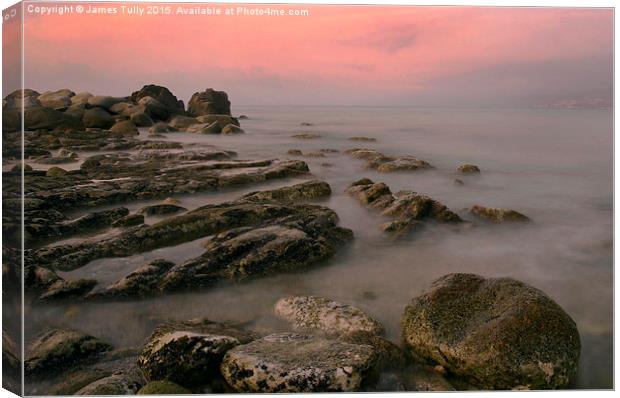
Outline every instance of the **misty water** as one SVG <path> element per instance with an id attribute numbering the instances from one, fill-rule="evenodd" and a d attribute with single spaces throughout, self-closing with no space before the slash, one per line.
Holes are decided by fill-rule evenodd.
<path id="1" fill-rule="evenodd" d="M 225 284 L 209 290 L 122 302 L 37 304 L 26 309 L 27 340 L 50 326 L 73 327 L 111 342 L 118 347 L 139 346 L 156 325 L 164 321 L 205 317 L 215 321 L 241 322 L 262 334 L 287 328 L 272 316 L 272 306 L 279 297 L 291 294 L 320 294 L 362 308 L 385 325 L 388 339 L 399 342 L 399 318 L 406 304 L 443 274 L 458 272 L 476 273 L 487 277 L 502 276 L 517 278 L 542 290 L 562 306 L 576 322 L 583 342 L 577 388 L 612 388 L 613 207 L 612 169 L 612 111 L 592 110 L 474 110 L 470 109 L 235 107 L 235 114 L 247 114 L 250 119 L 241 121 L 246 135 L 223 136 L 170 133 L 165 139 L 235 150 L 239 159 L 289 158 L 289 148 L 310 152 L 326 148 L 340 150 L 323 158 L 302 158 L 309 164 L 313 177 L 327 181 L 334 192 L 328 200 L 318 202 L 334 209 L 340 217 L 340 225 L 353 229 L 356 239 L 325 263 L 297 273 L 281 274 L 236 285 Z M 475 204 L 515 209 L 535 220 L 531 225 L 479 226 L 461 231 L 439 226 L 429 227 L 401 240 L 390 240 L 378 229 L 384 219 L 343 192 L 352 181 L 364 177 L 387 183 L 394 193 L 402 189 L 414 190 L 437 199 L 466 219 L 471 219 L 466 210 Z M 113 282 L 154 258 L 165 258 L 178 262 L 200 255 L 203 239 L 126 258 L 101 259 L 61 276 L 71 279 L 95 278 L 106 284 Z M 412 154 L 431 163 L 436 168 L 430 171 L 383 174 L 366 169 L 365 164 L 341 152 L 354 147 L 369 147 L 387 154 Z M 214 193 L 179 196 L 180 204 L 188 209 L 236 198 L 246 192 L 292 184 L 304 179 L 288 179 Z M 474 163 L 482 169 L 481 176 L 456 176 L 455 168 L 462 163 Z M 320 133 L 320 139 L 301 140 L 290 137 L 299 133 Z M 363 143 L 347 140 L 353 136 L 376 137 L 378 142 Z M 153 202 L 144 202 L 123 204 L 132 210 Z M 455 177 L 464 180 L 464 186 L 454 185 Z M 302 127 L 299 122 L 310 122 L 314 126 Z M 159 219 L 147 218 L 147 224 Z"/>

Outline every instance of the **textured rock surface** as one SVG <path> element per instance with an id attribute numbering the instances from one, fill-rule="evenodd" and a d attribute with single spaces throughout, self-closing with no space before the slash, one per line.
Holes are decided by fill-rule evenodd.
<path id="1" fill-rule="evenodd" d="M 293 333 L 281 333 L 268 336 L 248 344 L 235 347 L 227 353 L 221 367 L 222 374 L 228 383 L 236 390 L 242 392 L 313 392 L 360 391 L 365 383 L 372 375 L 376 360 L 375 350 L 371 346 L 351 344 L 340 341 Z"/>
<path id="2" fill-rule="evenodd" d="M 394 156 L 386 155 L 373 149 L 352 149 L 344 152 L 355 158 L 365 160 L 369 168 L 385 173 L 403 171 L 409 171 L 432 168 L 432 166 L 427 162 L 410 155 L 398 156 Z"/>
<path id="3" fill-rule="evenodd" d="M 493 208 L 486 207 L 475 205 L 470 209 L 470 213 L 480 218 L 494 223 L 515 222 L 527 222 L 531 221 L 528 217 L 514 210 L 509 209 Z"/>
<path id="4" fill-rule="evenodd" d="M 194 93 L 188 103 L 188 113 L 193 116 L 198 116 L 212 114 L 216 114 L 231 115 L 230 105 L 231 105 L 227 94 L 223 91 L 217 91 L 211 88 L 201 92 Z"/>
<path id="5" fill-rule="evenodd" d="M 471 164 L 465 164 L 458 166 L 457 171 L 463 174 L 479 174 L 480 170 L 478 166 Z"/>
<path id="6" fill-rule="evenodd" d="M 192 393 L 191 391 L 175 383 L 165 380 L 161 380 L 157 381 L 153 381 L 148 383 L 140 389 L 137 393 L 137 395 L 165 395 L 169 394 L 180 395 L 188 395 Z"/>
<path id="7" fill-rule="evenodd" d="M 278 300 L 274 307 L 275 315 L 291 323 L 294 328 L 299 331 L 316 331 L 331 335 L 340 335 L 355 332 L 368 332 L 380 335 L 383 331 L 383 326 L 358 308 L 337 302 L 324 297 L 312 296 L 290 296 Z"/>
<path id="8" fill-rule="evenodd" d="M 507 278 L 487 279 L 473 274 L 449 274 L 435 281 L 428 292 L 414 299 L 406 308 L 402 317 L 402 336 L 405 343 L 416 356 L 438 363 L 451 373 L 467 379 L 471 384 L 484 389 L 507 389 L 519 388 L 542 389 L 567 387 L 576 372 L 580 350 L 580 338 L 574 321 L 552 300 L 542 292 L 521 282 Z"/>
<path id="9" fill-rule="evenodd" d="M 213 378 L 217 377 L 223 356 L 230 349 L 242 343 L 248 343 L 258 337 L 254 335 L 223 324 L 203 320 L 177 323 L 170 323 L 159 326 L 149 338 L 138 360 L 138 364 L 149 381 L 165 379 L 184 385 L 204 384 Z"/>

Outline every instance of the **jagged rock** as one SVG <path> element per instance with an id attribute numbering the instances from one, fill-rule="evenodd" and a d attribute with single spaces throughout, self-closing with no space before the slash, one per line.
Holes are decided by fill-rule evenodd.
<path id="1" fill-rule="evenodd" d="M 55 109 L 68 107 L 72 105 L 72 101 L 71 98 L 76 95 L 73 91 L 66 89 L 62 89 L 57 91 L 48 91 L 38 96 L 38 100 L 42 106 Z"/>
<path id="2" fill-rule="evenodd" d="M 188 104 L 188 113 L 193 116 L 197 116 L 215 114 L 231 115 L 230 106 L 230 102 L 228 99 L 228 95 L 223 91 L 216 91 L 210 88 L 202 92 L 197 92 L 193 94 Z"/>
<path id="3" fill-rule="evenodd" d="M 166 395 L 170 394 L 179 395 L 189 395 L 193 393 L 191 391 L 175 383 L 165 380 L 159 380 L 150 382 L 140 389 L 137 393 L 137 395 Z"/>
<path id="4" fill-rule="evenodd" d="M 116 134 L 129 135 L 138 135 L 138 130 L 135 124 L 128 120 L 124 120 L 126 121 L 120 121 L 113 125 L 110 129 L 110 131 Z"/>
<path id="5" fill-rule="evenodd" d="M 78 280 L 73 280 L 69 281 L 65 280 L 59 280 L 55 282 L 48 288 L 46 292 L 39 296 L 39 300 L 44 301 L 58 300 L 63 299 L 76 297 L 80 297 L 92 290 L 97 283 L 97 281 L 92 279 L 80 279 Z"/>
<path id="6" fill-rule="evenodd" d="M 128 215 L 123 217 L 113 222 L 112 225 L 114 227 L 129 227 L 139 225 L 144 223 L 144 216 L 141 214 L 130 214 Z"/>
<path id="7" fill-rule="evenodd" d="M 527 222 L 531 221 L 528 217 L 516 211 L 509 209 L 491 208 L 475 205 L 470 209 L 470 213 L 480 218 L 494 223 L 513 222 Z"/>
<path id="8" fill-rule="evenodd" d="M 486 278 L 470 274 L 449 274 L 435 281 L 429 291 L 415 298 L 405 309 L 402 319 L 402 338 L 409 349 L 418 357 L 436 362 L 452 374 L 465 378 L 473 385 L 483 389 L 512 389 L 517 388 L 540 389 L 567 387 L 576 373 L 580 350 L 580 338 L 575 322 L 552 300 L 541 291 L 514 279 L 506 278 Z"/>
<path id="9" fill-rule="evenodd" d="M 140 268 L 126 276 L 117 282 L 103 289 L 91 292 L 87 297 L 91 299 L 95 298 L 114 297 L 142 297 L 150 295 L 158 289 L 158 285 L 162 276 L 174 266 L 174 263 L 160 259 L 152 262 Z"/>
<path id="10" fill-rule="evenodd" d="M 97 128 L 108 129 L 114 125 L 115 121 L 113 117 L 104 109 L 100 107 L 93 107 L 93 108 L 85 110 L 84 115 L 82 121 L 85 127 L 92 128 Z"/>
<path id="11" fill-rule="evenodd" d="M 149 381 L 166 379 L 184 385 L 204 384 L 208 380 L 217 376 L 219 367 L 226 352 L 237 345 L 249 343 L 258 336 L 224 324 L 216 323 L 206 320 L 159 325 L 149 338 L 138 359 L 138 365 Z"/>
<path id="12" fill-rule="evenodd" d="M 331 195 L 331 188 L 328 183 L 318 180 L 312 180 L 305 182 L 270 190 L 251 192 L 242 196 L 240 200 L 245 201 L 258 202 L 296 203 L 327 197 Z"/>
<path id="13" fill-rule="evenodd" d="M 337 302 L 324 297 L 312 296 L 291 296 L 279 299 L 274 306 L 275 315 L 291 323 L 294 329 L 300 331 L 320 332 L 329 335 L 335 336 L 355 332 L 368 332 L 374 334 L 383 334 L 383 326 L 358 308 Z"/>
<path id="14" fill-rule="evenodd" d="M 238 392 L 264 393 L 317 392 L 347 392 L 360 391 L 367 380 L 371 378 L 376 361 L 376 355 L 372 347 L 365 345 L 357 345 L 335 340 L 293 333 L 281 333 L 271 335 L 244 345 L 237 346 L 226 354 L 221 367 L 221 372 L 228 384 Z"/>
<path id="15" fill-rule="evenodd" d="M 480 170 L 478 166 L 471 164 L 462 164 L 464 165 L 460 165 L 457 169 L 457 171 L 463 174 L 479 174 Z"/>
<path id="16" fill-rule="evenodd" d="M 92 358 L 110 349 L 110 345 L 94 337 L 77 331 L 66 329 L 53 329 L 38 336 L 29 347 L 25 362 L 25 369 L 27 374 L 31 374 L 43 372 L 59 372 L 65 370 L 78 363 Z"/>
<path id="17" fill-rule="evenodd" d="M 170 90 L 165 87 L 156 85 L 146 85 L 141 89 L 131 94 L 132 101 L 138 103 L 142 98 L 147 97 L 153 98 L 166 107 L 171 114 L 177 114 L 181 115 L 185 113 L 184 108 L 184 103 L 171 93 Z"/>

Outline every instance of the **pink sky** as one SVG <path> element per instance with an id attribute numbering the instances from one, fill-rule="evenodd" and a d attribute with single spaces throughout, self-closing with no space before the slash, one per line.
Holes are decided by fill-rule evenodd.
<path id="1" fill-rule="evenodd" d="M 234 103 L 240 104 L 411 105 L 491 104 L 500 101 L 533 103 L 576 97 L 611 97 L 613 12 L 609 9 L 415 7 L 361 6 L 312 6 L 293 5 L 271 7 L 309 9 L 310 16 L 259 17 L 255 16 L 189 16 L 69 15 L 37 16 L 25 13 L 26 85 L 38 90 L 65 88 L 103 94 L 126 95 L 146 83 L 164 84 L 185 101 L 195 91 L 210 87 L 227 91 Z M 223 10 L 227 5 L 213 4 Z M 171 4 L 174 13 L 179 4 Z"/>

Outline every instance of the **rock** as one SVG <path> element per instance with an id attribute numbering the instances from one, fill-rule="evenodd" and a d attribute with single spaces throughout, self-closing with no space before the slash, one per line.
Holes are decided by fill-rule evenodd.
<path id="1" fill-rule="evenodd" d="M 11 168 L 11 172 L 14 173 L 21 173 L 22 169 L 22 163 L 17 163 Z M 25 164 L 23 168 L 23 169 L 25 172 L 29 172 L 33 171 L 33 169 L 31 165 Z"/>
<path id="2" fill-rule="evenodd" d="M 348 139 L 352 141 L 367 142 L 376 142 L 377 140 L 376 138 L 360 136 L 353 136 L 355 137 L 351 137 Z"/>
<path id="3" fill-rule="evenodd" d="M 375 183 L 368 179 L 362 179 L 352 183 L 347 189 L 347 193 L 356 198 L 364 206 L 376 209 L 384 209 L 393 203 L 395 199 L 389 187 L 384 183 Z"/>
<path id="4" fill-rule="evenodd" d="M 302 156 L 303 154 L 301 150 L 295 149 L 292 149 L 288 150 L 287 154 L 294 156 Z"/>
<path id="5" fill-rule="evenodd" d="M 194 124 L 199 124 L 199 123 L 198 119 L 191 117 L 183 116 L 179 115 L 174 117 L 170 120 L 169 125 L 177 130 L 181 131 L 185 130 L 190 126 Z"/>
<path id="6" fill-rule="evenodd" d="M 93 289 L 93 287 L 97 284 L 97 280 L 91 279 L 80 279 L 78 280 L 73 280 L 69 281 L 65 280 L 59 280 L 52 284 L 46 292 L 39 296 L 39 300 L 44 301 L 57 300 L 76 297 L 80 297 L 86 294 Z"/>
<path id="7" fill-rule="evenodd" d="M 3 107 L 3 111 L 8 110 L 22 110 L 22 102 L 25 109 L 33 107 L 41 107 L 41 103 L 39 102 L 38 98 L 41 94 L 31 89 L 17 89 L 9 94 L 4 98 Z"/>
<path id="8" fill-rule="evenodd" d="M 221 371 L 227 383 L 238 392 L 253 393 L 330 392 L 347 392 L 360 391 L 367 380 L 371 379 L 376 361 L 376 354 L 371 346 L 346 343 L 341 341 L 293 333 L 282 333 L 270 335 L 245 345 L 237 346 L 227 353 L 221 366 Z"/>
<path id="9" fill-rule="evenodd" d="M 475 205 L 470 209 L 470 213 L 482 219 L 496 223 L 513 222 L 524 223 L 532 221 L 528 217 L 514 210 L 508 209 L 495 208 L 491 208 Z"/>
<path id="10" fill-rule="evenodd" d="M 78 154 L 76 152 L 63 148 L 61 148 L 58 153 L 58 156 L 63 157 L 71 158 L 72 159 L 76 159 L 78 158 Z"/>
<path id="11" fill-rule="evenodd" d="M 219 368 L 225 353 L 232 348 L 240 344 L 248 343 L 257 337 L 253 334 L 239 330 L 224 324 L 215 323 L 207 320 L 176 323 L 170 323 L 159 326 L 149 338 L 138 359 L 138 365 L 149 381 L 166 379 L 187 386 L 199 384 L 203 384 L 218 375 Z"/>
<path id="12" fill-rule="evenodd" d="M 144 224 L 144 215 L 140 214 L 131 214 L 126 216 L 125 216 L 113 222 L 112 225 L 114 227 L 129 227 Z"/>
<path id="13" fill-rule="evenodd" d="M 435 371 L 430 366 L 416 365 L 411 367 L 410 367 L 404 371 L 404 377 L 406 389 L 409 391 L 431 391 L 435 392 L 448 391 L 455 391 L 454 386 L 447 381 L 443 375 Z"/>
<path id="14" fill-rule="evenodd" d="M 221 130 L 221 134 L 229 135 L 230 134 L 239 134 L 244 133 L 244 130 L 237 126 L 233 124 L 228 124 Z"/>
<path id="15" fill-rule="evenodd" d="M 166 204 L 178 204 L 181 202 L 178 199 L 170 197 L 168 197 L 161 203 Z"/>
<path id="16" fill-rule="evenodd" d="M 203 115 L 196 118 L 198 122 L 203 123 L 210 124 L 216 121 L 220 129 L 222 129 L 226 126 L 230 124 L 237 126 L 241 126 L 240 125 L 239 121 L 235 118 L 229 115 L 223 114 L 210 114 L 206 115 Z"/>
<path id="17" fill-rule="evenodd" d="M 368 332 L 374 334 L 383 334 L 383 326 L 358 308 L 337 302 L 324 297 L 312 296 L 291 296 L 279 299 L 274 306 L 275 315 L 291 323 L 294 329 L 299 331 L 318 332 L 333 336 L 356 332 Z"/>
<path id="18" fill-rule="evenodd" d="M 59 167 L 50 167 L 46 172 L 46 176 L 49 177 L 53 177 L 51 178 L 63 176 L 67 173 L 67 171 Z"/>
<path id="19" fill-rule="evenodd" d="M 115 121 L 113 117 L 104 109 L 99 107 L 95 107 L 90 109 L 85 110 L 84 115 L 82 121 L 85 127 L 91 128 L 95 128 L 108 129 L 114 125 Z"/>
<path id="20" fill-rule="evenodd" d="M 210 88 L 202 92 L 197 92 L 193 94 L 188 104 L 188 113 L 193 116 L 198 116 L 212 114 L 218 114 L 231 115 L 230 106 L 230 102 L 228 99 L 228 95 L 223 91 L 216 91 Z"/>
<path id="21" fill-rule="evenodd" d="M 442 223 L 454 223 L 462 221 L 460 217 L 445 206 L 437 201 L 427 196 L 418 194 L 414 192 L 403 191 L 396 194 L 394 201 L 382 212 L 383 215 L 395 217 L 408 220 L 421 220 L 430 219 Z"/>
<path id="22" fill-rule="evenodd" d="M 259 202 L 288 203 L 295 203 L 327 197 L 331 195 L 331 188 L 328 183 L 318 180 L 312 180 L 305 182 L 272 190 L 250 192 L 242 196 L 240 201 Z"/>
<path id="23" fill-rule="evenodd" d="M 304 157 L 313 158 L 324 158 L 325 156 L 326 155 L 322 152 L 307 152 L 303 154 Z"/>
<path id="24" fill-rule="evenodd" d="M 25 109 L 24 116 L 24 125 L 26 130 L 45 130 L 68 129 L 79 129 L 83 128 L 82 122 L 68 114 L 59 111 L 54 109 L 43 107 L 31 107 Z"/>
<path id="25" fill-rule="evenodd" d="M 172 204 L 159 204 L 155 205 L 146 206 L 140 209 L 138 213 L 151 216 L 156 215 L 164 215 L 187 211 L 187 209 L 183 207 Z"/>
<path id="26" fill-rule="evenodd" d="M 102 353 L 111 349 L 110 345 L 94 337 L 77 331 L 66 329 L 53 329 L 38 336 L 30 346 L 25 361 L 25 369 L 27 374 L 58 372 L 65 370 L 80 362 L 91 359 Z"/>
<path id="27" fill-rule="evenodd" d="M 174 263 L 161 259 L 155 260 L 131 273 L 115 283 L 101 290 L 92 291 L 87 297 L 88 299 L 110 297 L 144 297 L 150 295 L 157 290 L 161 277 L 174 266 Z"/>
<path id="28" fill-rule="evenodd" d="M 189 126 L 185 131 L 189 133 L 210 134 L 220 134 L 221 130 L 217 122 L 214 122 L 209 124 L 205 123 L 200 123 Z"/>
<path id="29" fill-rule="evenodd" d="M 72 105 L 72 101 L 71 98 L 76 94 L 70 90 L 66 89 L 55 91 L 47 91 L 42 94 L 37 98 L 41 105 L 45 107 L 57 109 L 60 108 L 66 108 Z"/>
<path id="30" fill-rule="evenodd" d="M 369 168 L 375 169 L 380 172 L 387 172 L 410 171 L 422 169 L 429 169 L 433 167 L 427 162 L 410 155 L 400 156 L 389 156 L 372 149 L 367 149 L 357 149 L 347 150 L 346 153 L 355 158 L 365 160 Z"/>
<path id="31" fill-rule="evenodd" d="M 110 131 L 116 134 L 129 135 L 139 135 L 138 130 L 136 126 L 132 121 L 126 120 L 127 121 L 122 121 L 118 122 L 111 127 Z"/>
<path id="32" fill-rule="evenodd" d="M 480 170 L 478 166 L 471 164 L 465 164 L 458 166 L 457 171 L 463 174 L 479 174 Z"/>
<path id="33" fill-rule="evenodd" d="M 241 115 L 239 115 L 238 118 L 240 120 L 246 120 L 250 118 L 247 115 L 243 114 Z"/>
<path id="34" fill-rule="evenodd" d="M 98 369 L 79 369 L 79 370 L 63 374 L 63 380 L 59 383 L 55 384 L 45 391 L 45 395 L 65 395 L 63 396 L 73 395 L 83 388 L 98 380 L 102 379 L 111 375 L 111 372 Z"/>
<path id="35" fill-rule="evenodd" d="M 142 386 L 142 382 L 139 377 L 122 373 L 117 373 L 97 380 L 81 389 L 74 394 L 79 396 L 84 395 L 95 395 L 99 396 L 110 395 L 135 395 Z"/>
<path id="36" fill-rule="evenodd" d="M 94 96 L 90 93 L 86 92 L 81 92 L 71 97 L 71 101 L 72 105 L 84 105 L 88 103 L 88 99 Z"/>
<path id="37" fill-rule="evenodd" d="M 74 104 L 70 106 L 63 112 L 63 113 L 72 117 L 79 120 L 82 120 L 87 107 L 83 104 Z"/>
<path id="38" fill-rule="evenodd" d="M 159 123 L 155 123 L 149 130 L 149 135 L 159 134 L 178 131 L 176 129 L 163 122 L 157 122 Z"/>
<path id="39" fill-rule="evenodd" d="M 189 395 L 193 393 L 191 391 L 175 383 L 165 380 L 159 380 L 150 382 L 140 389 L 137 393 L 137 395 L 165 395 L 169 394 L 180 395 Z"/>
<path id="40" fill-rule="evenodd" d="M 522 282 L 508 278 L 486 278 L 470 274 L 449 274 L 435 281 L 429 291 L 415 298 L 405 309 L 402 319 L 402 338 L 410 350 L 418 357 L 433 361 L 442 366 L 450 373 L 467 379 L 473 385 L 483 389 L 509 389 L 518 388 L 539 389 L 562 388 L 568 386 L 576 373 L 580 350 L 580 337 L 574 321 L 552 300 L 542 292 Z"/>
<path id="41" fill-rule="evenodd" d="M 109 111 L 113 105 L 126 101 L 126 98 L 106 96 L 92 96 L 87 98 L 87 102 L 91 107 L 100 108 L 105 109 L 103 110 Z"/>
<path id="42" fill-rule="evenodd" d="M 458 179 L 454 179 L 454 185 L 459 186 L 463 186 L 464 184 L 464 182 L 462 180 Z"/>
<path id="43" fill-rule="evenodd" d="M 421 225 L 419 221 L 408 219 L 399 219 L 395 220 L 389 221 L 381 225 L 381 230 L 389 234 L 394 238 L 398 238 L 406 236 L 421 227 Z"/>
<path id="44" fill-rule="evenodd" d="M 355 331 L 339 336 L 344 341 L 353 344 L 370 346 L 374 348 L 377 355 L 377 361 L 376 368 L 382 370 L 401 369 L 407 366 L 408 359 L 407 356 L 403 350 L 395 344 L 388 340 L 387 340 L 373 332 L 363 331 Z"/>
<path id="45" fill-rule="evenodd" d="M 305 127 L 313 126 L 313 124 L 308 122 L 302 122 L 301 121 L 300 126 Z"/>
<path id="46" fill-rule="evenodd" d="M 182 115 L 185 113 L 183 101 L 177 99 L 166 87 L 155 85 L 145 85 L 142 89 L 132 93 L 131 98 L 133 102 L 138 103 L 143 97 L 150 97 L 156 100 L 166 108 L 170 114 L 177 114 Z"/>
<path id="47" fill-rule="evenodd" d="M 135 112 L 130 115 L 130 122 L 134 123 L 137 127 L 149 127 L 153 125 L 154 123 L 150 116 L 145 112 L 139 111 Z"/>
<path id="48" fill-rule="evenodd" d="M 312 139 L 316 139 L 321 138 L 321 135 L 317 134 L 308 133 L 305 133 L 301 134 L 296 134 L 291 136 L 291 138 L 301 139 L 305 140 Z"/>
<path id="49" fill-rule="evenodd" d="M 142 106 L 145 112 L 154 120 L 158 120 L 160 121 L 167 120 L 172 114 L 170 109 L 156 99 L 149 96 L 145 96 L 138 101 L 138 105 Z"/>

